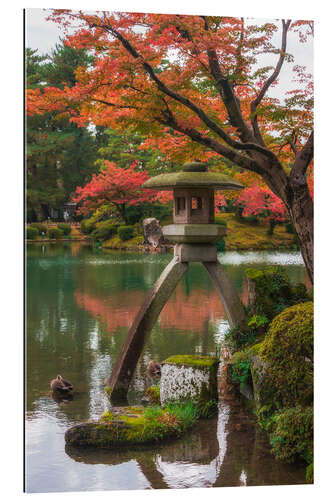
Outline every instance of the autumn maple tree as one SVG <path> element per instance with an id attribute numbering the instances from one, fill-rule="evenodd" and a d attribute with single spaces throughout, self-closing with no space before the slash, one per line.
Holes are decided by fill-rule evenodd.
<path id="1" fill-rule="evenodd" d="M 127 214 L 126 210 L 129 206 L 138 205 L 145 202 L 151 202 L 156 200 L 156 193 L 152 191 L 143 189 L 142 185 L 149 177 L 145 171 L 135 171 L 135 164 L 133 164 L 127 169 L 123 169 L 118 167 L 113 163 L 106 160 L 105 165 L 99 174 L 94 174 L 90 182 L 82 187 L 77 187 L 73 200 L 79 205 L 78 212 L 83 215 L 88 215 L 99 207 L 108 205 L 114 208 L 120 217 L 127 223 Z"/>
<path id="2" fill-rule="evenodd" d="M 261 216 L 266 219 L 270 226 L 269 233 L 273 234 L 275 224 L 279 222 L 285 222 L 286 218 L 286 208 L 281 199 L 276 196 L 269 188 L 261 186 L 258 184 L 254 184 L 253 186 L 245 188 L 238 197 L 235 204 L 242 207 L 242 216 L 246 217 L 249 216 Z"/>
<path id="3" fill-rule="evenodd" d="M 63 25 L 65 30 L 70 27 L 66 41 L 69 46 L 88 50 L 94 57 L 93 64 L 76 68 L 76 85 L 64 89 L 50 88 L 31 90 L 28 94 L 28 113 L 45 113 L 49 109 L 67 113 L 76 124 L 85 125 L 90 122 L 122 131 L 129 130 L 143 134 L 147 139 L 142 147 L 157 147 L 168 157 L 178 162 L 195 158 L 205 160 L 219 157 L 245 170 L 258 174 L 276 196 L 282 200 L 297 232 L 304 261 L 311 281 L 313 280 L 313 203 L 306 180 L 307 170 L 313 158 L 312 105 L 313 81 L 301 66 L 295 64 L 295 90 L 281 96 L 280 100 L 269 97 L 269 90 L 275 84 L 286 61 L 292 61 L 292 55 L 287 53 L 287 37 L 291 30 L 298 32 L 300 43 L 312 35 L 313 22 L 285 20 L 254 25 L 243 18 L 103 12 L 89 13 L 57 9 L 53 11 L 50 19 Z M 260 56 L 266 53 L 276 54 L 275 67 L 260 66 Z M 273 38 L 280 28 L 281 40 L 279 47 L 274 47 Z"/>

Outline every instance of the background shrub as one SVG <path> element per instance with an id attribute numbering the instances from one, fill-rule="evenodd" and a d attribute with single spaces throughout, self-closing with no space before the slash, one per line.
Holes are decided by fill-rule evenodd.
<path id="1" fill-rule="evenodd" d="M 38 238 L 39 234 L 39 232 L 37 228 L 32 226 L 27 226 L 26 229 L 26 238 L 29 239 L 34 239 Z"/>
<path id="2" fill-rule="evenodd" d="M 40 235 L 42 235 L 43 232 L 45 236 L 47 232 L 47 226 L 44 224 L 36 222 L 33 223 L 29 226 L 37 229 Z"/>
<path id="3" fill-rule="evenodd" d="M 218 252 L 225 252 L 226 247 L 226 243 L 224 238 L 221 239 L 221 240 L 216 243 L 215 244 L 216 247 Z"/>
<path id="4" fill-rule="evenodd" d="M 132 238 L 134 233 L 134 229 L 133 226 L 119 226 L 117 230 L 118 235 L 121 240 L 124 241 L 128 240 Z"/>
<path id="5" fill-rule="evenodd" d="M 96 224 L 94 220 L 90 219 L 83 219 L 80 224 L 81 232 L 84 234 L 90 234 L 95 228 L 96 230 Z"/>
<path id="6" fill-rule="evenodd" d="M 48 231 L 48 237 L 51 239 L 59 239 L 63 237 L 64 233 L 58 228 L 54 227 L 55 228 L 49 228 Z"/>
<path id="7" fill-rule="evenodd" d="M 72 229 L 70 224 L 64 223 L 59 223 L 57 227 L 65 234 L 63 235 L 69 235 L 71 233 L 71 229 Z"/>
<path id="8" fill-rule="evenodd" d="M 119 224 L 115 224 L 114 221 L 109 220 L 107 221 L 100 222 L 96 224 L 96 227 L 91 234 L 94 239 L 96 240 L 100 240 L 104 241 L 109 239 L 115 235 L 117 234 L 117 230 L 119 226 Z"/>

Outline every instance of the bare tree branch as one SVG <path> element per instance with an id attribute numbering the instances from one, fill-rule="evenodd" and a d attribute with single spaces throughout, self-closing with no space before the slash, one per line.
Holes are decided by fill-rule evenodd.
<path id="1" fill-rule="evenodd" d="M 217 54 L 214 49 L 207 49 L 208 60 L 209 60 L 210 71 L 214 79 L 222 99 L 226 107 L 231 125 L 236 127 L 240 134 L 241 139 L 245 142 L 254 140 L 254 137 L 249 127 L 243 117 L 240 108 L 239 101 L 235 95 L 231 84 L 227 78 L 223 76 L 218 60 Z M 208 31 L 209 29 L 208 21 L 206 16 L 201 16 L 204 21 L 205 30 Z"/>
<path id="2" fill-rule="evenodd" d="M 159 116 L 154 117 L 156 121 L 177 131 L 189 137 L 194 141 L 211 149 L 243 168 L 261 174 L 263 171 L 257 163 L 249 157 L 241 154 L 227 147 L 210 137 L 201 133 L 195 128 L 182 126 L 175 118 L 169 108 L 166 109 L 164 119 Z"/>
<path id="3" fill-rule="evenodd" d="M 156 84 L 159 90 L 173 99 L 182 104 L 195 113 L 210 130 L 214 132 L 230 146 L 236 149 L 247 151 L 255 151 L 261 153 L 267 158 L 274 161 L 278 161 L 273 152 L 262 146 L 251 142 L 241 143 L 233 139 L 206 114 L 205 112 L 189 99 L 174 91 L 164 84 L 154 71 L 151 65 L 145 61 L 142 57 L 127 39 L 112 26 L 104 25 L 92 26 L 102 28 L 103 28 L 110 32 L 116 38 L 121 42 L 124 47 L 135 59 L 139 59 L 143 67 L 150 77 Z M 226 86 L 229 90 L 225 98 L 227 101 L 235 98 L 230 84 L 226 79 Z M 246 125 L 240 113 L 239 107 L 238 109 L 242 122 Z M 253 136 L 251 132 L 250 133 L 253 139 Z"/>

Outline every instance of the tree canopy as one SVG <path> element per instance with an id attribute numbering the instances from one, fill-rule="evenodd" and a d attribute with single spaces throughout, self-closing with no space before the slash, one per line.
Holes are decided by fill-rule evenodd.
<path id="1" fill-rule="evenodd" d="M 313 205 L 305 175 L 313 157 L 313 90 L 312 77 L 294 60 L 295 88 L 280 99 L 269 98 L 269 90 L 276 82 L 285 63 L 294 59 L 287 51 L 288 31 L 297 31 L 301 43 L 313 34 L 313 22 L 286 20 L 253 24 L 243 18 L 103 12 L 89 13 L 56 9 L 49 18 L 65 28 L 76 26 L 74 33 L 67 36 L 66 43 L 69 47 L 87 51 L 95 58 L 90 66 L 79 66 L 75 71 L 76 83 L 72 86 L 41 88 L 28 90 L 28 110 L 29 114 L 44 113 L 50 109 L 58 113 L 64 113 L 80 126 L 92 123 L 122 131 L 137 132 L 147 137 L 142 147 L 157 147 L 170 160 L 179 162 L 192 159 L 208 160 L 220 157 L 234 165 L 259 175 L 273 192 L 284 204 L 291 217 L 300 240 L 302 253 L 310 278 L 313 279 Z M 266 53 L 276 53 L 275 67 L 260 66 L 260 55 Z M 282 37 L 278 48 L 273 45 L 273 35 L 279 31 Z"/>

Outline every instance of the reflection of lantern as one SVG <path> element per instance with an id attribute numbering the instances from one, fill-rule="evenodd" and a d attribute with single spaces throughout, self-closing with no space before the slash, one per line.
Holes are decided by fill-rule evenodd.
<path id="1" fill-rule="evenodd" d="M 243 307 L 235 288 L 217 259 L 216 243 L 225 235 L 225 227 L 214 223 L 214 190 L 242 189 L 241 184 L 219 173 L 208 172 L 205 164 L 199 162 L 187 163 L 181 172 L 158 175 L 148 180 L 142 187 L 157 190 L 173 190 L 174 195 L 173 214 L 173 224 L 163 227 L 163 232 L 165 239 L 175 243 L 174 252 L 174 257 L 158 279 L 131 326 L 108 383 L 113 399 L 126 396 L 136 365 L 144 347 L 146 337 L 154 325 L 162 309 L 179 281 L 187 269 L 190 262 L 201 262 L 205 266 L 217 289 L 230 323 L 232 327 L 236 326 L 244 317 Z"/>

